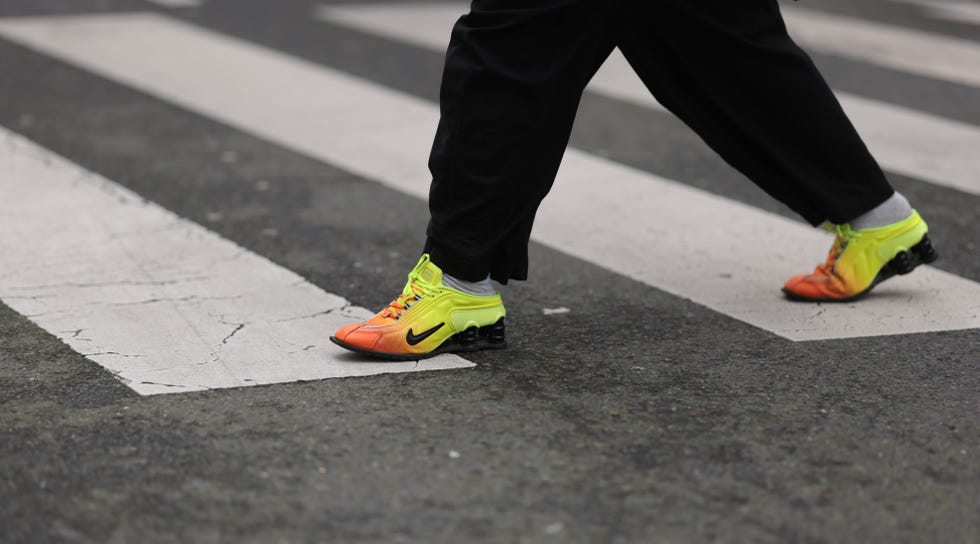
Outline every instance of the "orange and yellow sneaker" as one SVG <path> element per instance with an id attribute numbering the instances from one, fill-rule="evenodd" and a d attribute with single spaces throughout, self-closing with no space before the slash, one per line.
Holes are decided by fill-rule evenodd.
<path id="1" fill-rule="evenodd" d="M 863 296 L 879 283 L 897 274 L 907 274 L 919 265 L 936 261 L 937 255 L 927 235 L 928 227 L 916 211 L 902 221 L 882 227 L 853 230 L 846 224 L 829 227 L 828 230 L 836 231 L 837 236 L 825 262 L 817 267 L 812 274 L 794 276 L 785 283 L 783 290 L 787 297 L 794 300 L 816 302 L 841 302 L 852 301 Z"/>
<path id="2" fill-rule="evenodd" d="M 499 293 L 492 296 L 474 296 L 446 286 L 442 283 L 443 273 L 425 253 L 409 275 L 405 288 L 386 308 L 367 321 L 342 327 L 330 338 L 335 344 L 352 351 L 389 360 L 416 360 L 447 352 L 465 352 L 486 349 L 502 349 L 506 347 L 504 336 L 504 319 L 506 312 Z"/>

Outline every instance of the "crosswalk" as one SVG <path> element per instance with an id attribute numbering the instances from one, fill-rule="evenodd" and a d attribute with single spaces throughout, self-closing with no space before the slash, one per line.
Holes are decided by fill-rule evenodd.
<path id="1" fill-rule="evenodd" d="M 8 199 L 1 221 L 0 249 L 13 257 L 0 264 L 0 300 L 119 376 L 142 395 L 387 372 L 467 367 L 473 364 L 457 356 L 401 365 L 355 363 L 324 341 L 329 329 L 369 311 L 349 305 L 341 294 L 323 291 L 286 269 L 141 199 L 119 186 L 4 129 L 3 186 Z M 786 218 L 576 149 L 568 150 L 555 189 L 542 208 L 533 235 L 538 242 L 792 341 L 806 341 L 980 328 L 980 284 L 930 266 L 882 286 L 881 295 L 857 304 L 811 306 L 786 303 L 775 289 L 787 275 L 809 268 L 828 242 L 823 233 Z M 163 15 L 144 12 L 0 19 L 0 37 L 180 107 L 420 199 L 426 198 L 429 177 L 424 160 L 438 119 L 438 105 L 333 68 Z M 971 198 L 980 194 L 980 127 L 843 92 L 842 101 L 884 167 Z M 838 22 L 862 60 L 973 85 L 971 67 L 980 68 L 980 45 L 795 9 L 790 21 L 814 42 L 826 43 Z M 434 50 L 444 49 L 449 27 L 464 7 L 459 4 L 403 4 L 317 8 L 311 17 Z M 650 108 L 659 108 L 619 56 L 610 60 L 591 85 L 594 92 Z M 873 54 L 858 46 L 863 39 L 885 44 Z M 168 267 L 175 254 L 182 254 L 181 266 Z"/>

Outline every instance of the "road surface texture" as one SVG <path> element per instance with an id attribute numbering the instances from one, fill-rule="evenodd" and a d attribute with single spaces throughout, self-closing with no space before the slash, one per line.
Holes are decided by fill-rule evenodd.
<path id="1" fill-rule="evenodd" d="M 442 56 L 452 20 L 467 9 L 463 2 L 191 0 L 4 0 L 0 6 L 0 405 L 0 542 L 644 542 L 977 542 L 980 538 L 980 464 L 977 460 L 980 371 L 980 4 L 914 0 L 816 0 L 782 3 L 790 29 L 819 65 L 890 178 L 928 220 L 941 260 L 883 285 L 862 304 L 798 305 L 781 299 L 781 280 L 820 263 L 831 239 L 804 224 L 719 159 L 693 133 L 645 94 L 614 57 L 594 80 L 583 99 L 563 171 L 535 229 L 530 280 L 505 287 L 509 350 L 382 366 L 344 353 L 326 341 L 334 326 L 384 306 L 400 289 L 424 241 L 427 151 L 437 117 Z"/>

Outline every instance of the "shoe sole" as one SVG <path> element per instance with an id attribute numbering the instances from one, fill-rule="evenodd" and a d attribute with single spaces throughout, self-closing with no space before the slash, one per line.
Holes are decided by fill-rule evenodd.
<path id="1" fill-rule="evenodd" d="M 923 235 L 922 239 L 909 250 L 900 252 L 884 265 L 868 288 L 852 296 L 845 298 L 813 298 L 801 296 L 784 289 L 783 291 L 787 298 L 794 301 L 807 302 L 852 302 L 865 296 L 878 284 L 896 275 L 904 275 L 911 272 L 920 265 L 932 263 L 939 258 L 927 235 Z"/>
<path id="2" fill-rule="evenodd" d="M 492 325 L 481 327 L 472 327 L 450 337 L 434 350 L 426 353 L 414 354 L 399 354 L 374 351 L 347 344 L 333 336 L 329 338 L 333 343 L 347 350 L 374 358 L 389 361 L 415 361 L 430 358 L 443 353 L 462 353 L 486 350 L 500 350 L 506 348 L 504 319 L 502 318 Z"/>

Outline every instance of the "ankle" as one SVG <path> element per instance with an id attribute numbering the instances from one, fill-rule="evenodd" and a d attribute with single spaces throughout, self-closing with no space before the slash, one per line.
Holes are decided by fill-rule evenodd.
<path id="1" fill-rule="evenodd" d="M 911 216 L 913 211 L 907 199 L 898 192 L 894 192 L 892 196 L 876 207 L 860 215 L 849 222 L 851 228 L 855 230 L 884 227 L 906 219 Z"/>
<path id="2" fill-rule="evenodd" d="M 474 282 L 458 279 L 444 272 L 442 280 L 444 285 L 451 288 L 473 296 L 492 296 L 496 295 L 496 291 L 492 285 L 489 275 L 482 280 Z"/>

